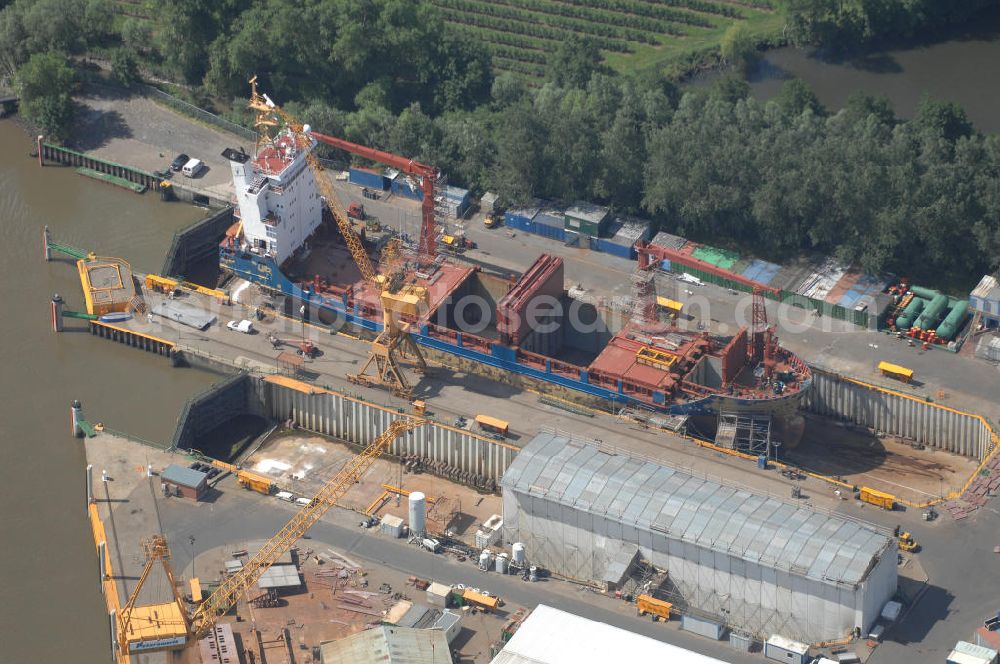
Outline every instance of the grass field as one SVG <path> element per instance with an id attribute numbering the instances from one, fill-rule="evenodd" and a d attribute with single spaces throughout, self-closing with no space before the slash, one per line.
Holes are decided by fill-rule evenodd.
<path id="1" fill-rule="evenodd" d="M 779 36 L 782 28 L 781 0 L 425 0 L 440 10 L 443 20 L 457 30 L 467 33 L 491 53 L 496 72 L 511 72 L 531 78 L 542 77 L 547 58 L 559 44 L 574 35 L 587 37 L 598 44 L 610 66 L 619 71 L 657 69 L 669 74 L 681 74 L 702 60 L 709 59 L 725 32 L 733 23 L 742 22 L 756 39 L 766 41 Z M 126 16 L 148 18 L 151 11 L 145 0 L 115 0 L 119 21 Z"/>
<path id="2" fill-rule="evenodd" d="M 717 48 L 723 34 L 734 22 L 743 22 L 753 36 L 762 41 L 779 36 L 783 23 L 779 0 L 427 0 L 439 9 L 448 24 L 469 34 L 492 53 L 495 69 L 533 77 L 542 75 L 547 57 L 563 41 L 574 35 L 584 36 L 597 42 L 611 67 L 619 71 L 657 68 L 678 73 L 690 66 L 693 60 Z"/>

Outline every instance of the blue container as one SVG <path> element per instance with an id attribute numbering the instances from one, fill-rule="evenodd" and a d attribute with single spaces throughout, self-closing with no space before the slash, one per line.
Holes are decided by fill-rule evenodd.
<path id="1" fill-rule="evenodd" d="M 352 167 L 349 171 L 349 179 L 350 183 L 360 186 L 383 191 L 387 188 L 387 179 L 382 173 L 366 169 Z"/>
<path id="2" fill-rule="evenodd" d="M 401 174 L 391 182 L 391 191 L 395 194 L 416 200 L 423 201 L 423 190 L 411 183 L 409 179 Z"/>
<path id="3" fill-rule="evenodd" d="M 548 238 L 560 241 L 565 241 L 566 235 L 564 228 L 553 227 L 533 222 L 528 222 L 525 230 L 532 233 Z"/>
<path id="4" fill-rule="evenodd" d="M 757 461 L 757 468 L 765 470 L 768 468 L 768 461 L 767 456 L 762 454 L 758 456 Z"/>
<path id="5" fill-rule="evenodd" d="M 670 260 L 665 259 L 661 260 L 660 269 L 665 272 L 672 272 L 672 264 Z"/>
<path id="6" fill-rule="evenodd" d="M 596 244 L 592 237 L 591 248 L 603 253 L 607 253 L 615 256 L 629 260 L 635 258 L 636 254 L 633 247 L 620 244 L 604 239 L 596 239 Z"/>

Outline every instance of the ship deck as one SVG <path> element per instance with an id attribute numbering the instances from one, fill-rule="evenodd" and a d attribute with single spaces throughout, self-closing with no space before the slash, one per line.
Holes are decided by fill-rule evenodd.
<path id="1" fill-rule="evenodd" d="M 306 255 L 283 266 L 286 275 L 295 281 L 307 282 L 315 285 L 318 277 L 321 293 L 336 296 L 339 291 L 348 290 L 353 300 L 370 312 L 381 311 L 378 290 L 371 284 L 363 280 L 360 272 L 346 248 L 341 244 L 330 241 L 317 241 Z M 426 318 L 432 318 L 441 306 L 448 303 L 449 299 L 475 272 L 475 268 L 444 261 L 427 279 L 412 264 L 404 268 L 404 283 L 428 288 L 429 306 Z"/>

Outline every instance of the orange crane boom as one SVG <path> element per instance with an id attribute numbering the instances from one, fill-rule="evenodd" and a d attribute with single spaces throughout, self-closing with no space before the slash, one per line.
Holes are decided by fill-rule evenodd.
<path id="1" fill-rule="evenodd" d="M 191 629 L 194 640 L 204 637 L 214 626 L 217 619 L 235 605 L 244 590 L 252 585 L 314 525 L 320 520 L 367 471 L 397 438 L 424 425 L 427 421 L 420 419 L 404 418 L 395 421 L 358 455 L 346 463 L 337 474 L 320 489 L 308 506 L 304 507 L 237 572 L 223 581 L 220 585 L 196 610 L 191 618 Z"/>
<path id="2" fill-rule="evenodd" d="M 422 221 L 418 249 L 418 256 L 433 260 L 436 250 L 435 185 L 439 177 L 438 169 L 412 159 L 357 144 L 321 133 L 313 131 L 312 136 L 318 141 L 368 160 L 384 164 L 409 175 L 417 176 L 421 179 L 422 199 Z"/>

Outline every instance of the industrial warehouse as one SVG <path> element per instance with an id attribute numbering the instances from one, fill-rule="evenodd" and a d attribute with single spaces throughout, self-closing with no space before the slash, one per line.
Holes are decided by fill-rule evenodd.
<path id="1" fill-rule="evenodd" d="M 553 433 L 540 433 L 522 450 L 502 479 L 505 538 L 525 544 L 532 560 L 558 573 L 582 581 L 621 586 L 639 557 L 668 572 L 670 584 L 686 605 L 754 634 L 778 633 L 810 643 L 842 638 L 856 629 L 868 630 L 897 588 L 896 542 L 873 527 L 705 479 L 587 441 Z"/>

